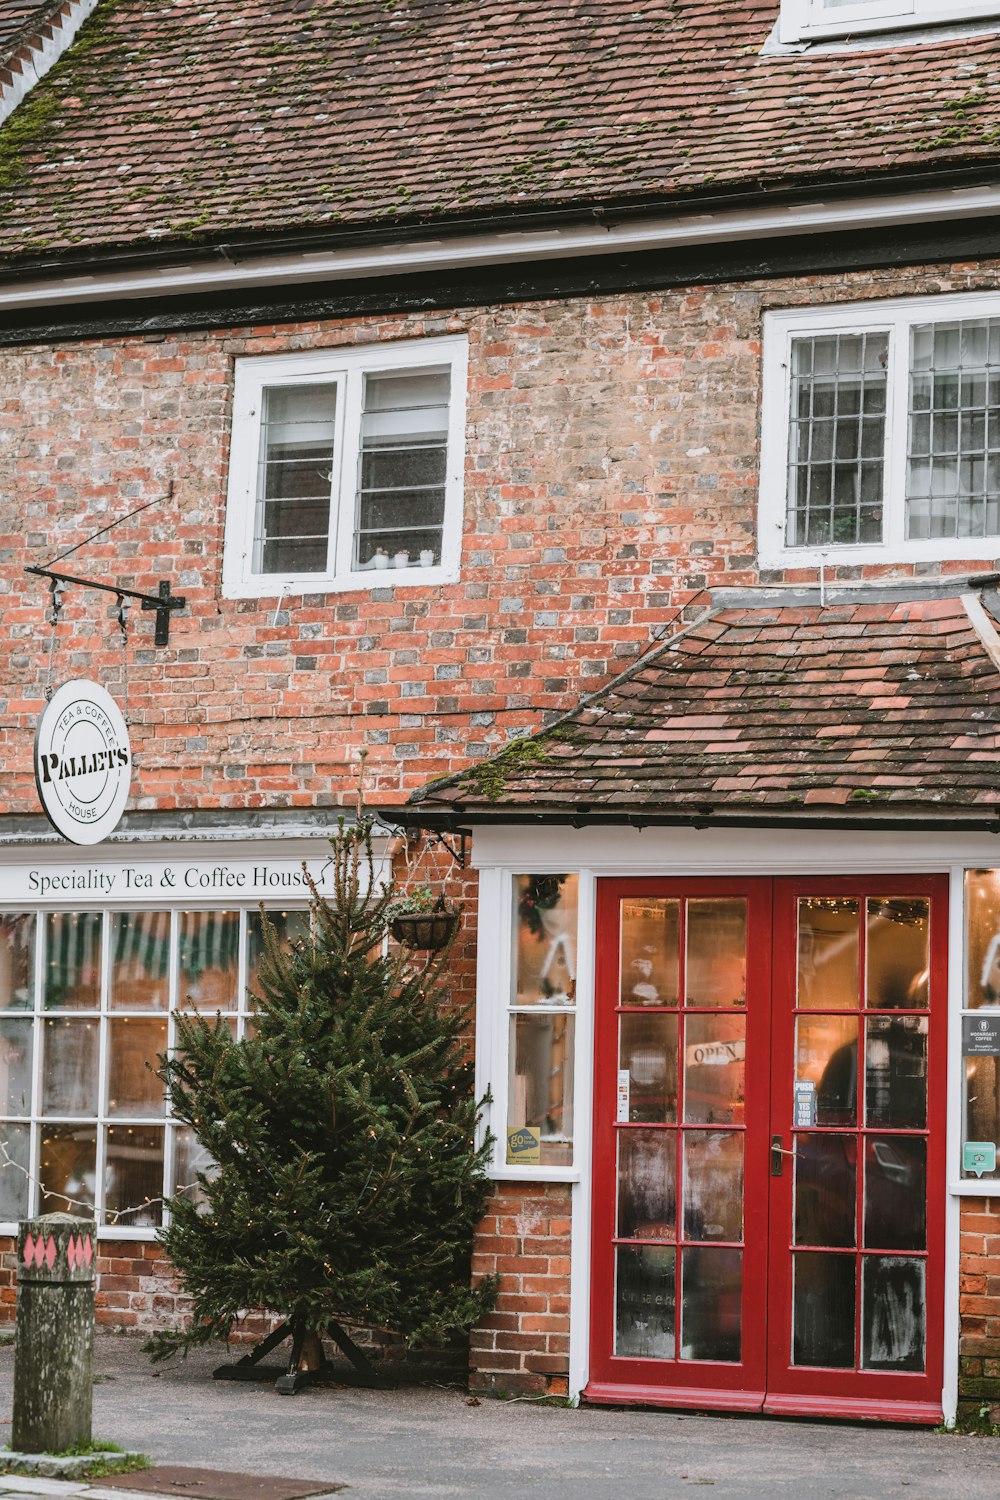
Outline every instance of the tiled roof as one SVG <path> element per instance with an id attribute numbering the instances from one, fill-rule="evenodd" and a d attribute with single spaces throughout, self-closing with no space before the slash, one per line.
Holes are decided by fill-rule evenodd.
<path id="1" fill-rule="evenodd" d="M 974 813 L 1000 826 L 1000 639 L 989 650 L 961 597 L 803 607 L 726 608 L 714 611 L 631 668 L 555 726 L 527 740 L 514 741 L 499 755 L 460 775 L 428 785 L 410 799 L 414 816 L 453 814 L 470 822 L 552 816 L 609 821 L 742 814 L 933 817 Z M 1000 611 L 995 593 L 987 596 L 986 640 Z"/>
<path id="2" fill-rule="evenodd" d="M 619 202 L 682 203 L 695 195 L 758 190 L 995 162 L 1000 124 L 1000 38 L 970 33 L 961 39 L 818 55 L 760 55 L 777 16 L 777 0 L 546 0 L 178 0 L 104 0 L 73 49 L 27 99 L 0 138 L 0 255 L 322 228 L 336 231 Z"/>
<path id="3" fill-rule="evenodd" d="M 52 0 L 45 4 L 43 0 L 0 0 L 0 56 L 37 19 L 42 18 L 55 7 Z"/>

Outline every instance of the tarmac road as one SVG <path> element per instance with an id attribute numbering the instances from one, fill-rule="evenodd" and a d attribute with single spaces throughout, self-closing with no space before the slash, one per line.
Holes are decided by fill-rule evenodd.
<path id="1" fill-rule="evenodd" d="M 710 1493 L 714 1500 L 958 1500 L 1000 1500 L 1000 1440 L 912 1429 L 639 1411 L 573 1409 L 491 1400 L 469 1406 L 465 1391 L 423 1385 L 386 1393 L 326 1386 L 283 1398 L 266 1386 L 211 1381 L 210 1370 L 220 1361 L 218 1351 L 200 1351 L 187 1360 L 153 1368 L 133 1337 L 102 1336 L 97 1340 L 94 1434 L 146 1453 L 153 1461 L 347 1483 L 346 1500 L 404 1497 L 481 1497 L 485 1500 L 689 1500 Z M 10 1347 L 0 1349 L 0 1405 L 9 1423 L 14 1356 Z"/>

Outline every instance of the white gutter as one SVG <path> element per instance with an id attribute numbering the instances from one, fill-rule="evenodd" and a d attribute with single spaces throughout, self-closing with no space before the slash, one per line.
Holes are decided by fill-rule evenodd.
<path id="1" fill-rule="evenodd" d="M 35 34 L 28 34 L 19 49 L 1 65 L 10 75 L 10 82 L 0 83 L 0 123 L 7 119 L 21 101 L 60 58 L 75 38 L 81 26 L 96 8 L 99 0 L 66 0 L 55 12 L 39 23 Z"/>
<path id="2" fill-rule="evenodd" d="M 216 256 L 169 267 L 0 283 L 0 311 L 121 299 L 327 281 L 339 281 L 632 252 L 663 250 L 918 224 L 922 226 L 1000 214 L 1000 186 L 985 186 L 867 198 L 666 217 L 662 215 L 623 223 L 426 239 L 397 244 L 292 255 L 253 256 L 238 262 Z"/>

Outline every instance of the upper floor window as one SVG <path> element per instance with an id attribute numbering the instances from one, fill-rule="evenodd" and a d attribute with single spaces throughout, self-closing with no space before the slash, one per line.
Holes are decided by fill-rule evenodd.
<path id="1" fill-rule="evenodd" d="M 467 355 L 465 339 L 448 338 L 393 345 L 243 359 L 236 366 L 232 449 L 224 564 L 224 591 L 231 596 L 370 586 L 375 582 L 436 583 L 457 576 L 461 535 L 463 443 Z"/>
<path id="2" fill-rule="evenodd" d="M 780 40 L 785 43 L 849 35 L 914 26 L 944 25 L 1000 16 L 1000 0 L 782 0 L 780 20 Z"/>
<path id="3" fill-rule="evenodd" d="M 1000 555 L 1000 295 L 919 299 L 768 314 L 765 320 L 759 551 L 761 566 L 809 566 L 825 559 L 842 563 L 992 558 Z"/>

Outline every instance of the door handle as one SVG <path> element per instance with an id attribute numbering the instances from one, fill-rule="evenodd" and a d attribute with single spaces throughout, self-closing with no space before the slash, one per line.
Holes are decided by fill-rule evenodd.
<path id="1" fill-rule="evenodd" d="M 771 1137 L 771 1161 L 770 1174 L 773 1178 L 782 1176 L 783 1169 L 782 1159 L 785 1154 L 791 1155 L 795 1153 L 784 1151 L 782 1137 L 779 1133 Z"/>

